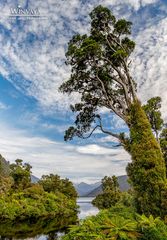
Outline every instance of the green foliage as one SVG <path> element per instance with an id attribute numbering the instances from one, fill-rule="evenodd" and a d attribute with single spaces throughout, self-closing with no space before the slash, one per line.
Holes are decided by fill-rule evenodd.
<path id="1" fill-rule="evenodd" d="M 157 140 L 158 140 L 158 132 L 162 129 L 163 125 L 163 120 L 161 116 L 161 113 L 159 109 L 161 108 L 161 98 L 159 97 L 155 97 L 151 98 L 151 99 L 147 101 L 147 104 L 143 106 L 144 111 L 145 111 L 151 125 L 152 130 L 155 132 Z"/>
<path id="2" fill-rule="evenodd" d="M 102 188 L 103 192 L 101 194 L 97 195 L 95 199 L 91 203 L 100 209 L 110 208 L 110 207 L 115 205 L 120 199 L 121 195 L 120 193 L 119 186 L 118 182 L 117 177 L 114 176 L 110 177 L 105 176 L 102 180 Z"/>
<path id="3" fill-rule="evenodd" d="M 151 215 L 148 217 L 147 217 L 143 215 L 142 216 L 138 216 L 138 222 L 139 222 L 138 226 L 139 230 L 143 233 L 140 239 L 141 240 L 166 240 L 167 238 L 167 227 L 158 217 L 154 219 L 152 215 Z"/>
<path id="4" fill-rule="evenodd" d="M 11 174 L 10 173 L 10 169 L 9 162 L 6 161 L 5 158 L 2 157 L 2 155 L 0 155 L 0 195 L 3 194 L 5 194 L 7 192 L 11 189 L 11 185 L 13 184 L 12 178 L 8 176 Z"/>
<path id="5" fill-rule="evenodd" d="M 52 218 L 58 216 L 68 217 L 73 214 L 77 212 L 77 207 L 75 201 L 73 200 L 68 199 L 66 196 L 61 193 L 56 192 L 56 195 L 52 193 L 48 193 L 44 191 L 40 185 L 35 185 L 31 187 L 17 193 L 7 196 L 2 196 L 0 199 L 0 220 L 3 221 L 9 220 L 13 221 L 17 219 L 17 221 L 28 220 L 32 219 L 36 220 L 40 218 Z"/>
<path id="6" fill-rule="evenodd" d="M 119 203 L 127 207 L 133 207 L 134 205 L 134 199 L 133 195 L 128 192 L 121 192 Z"/>
<path id="7" fill-rule="evenodd" d="M 16 162 L 15 163 L 10 165 L 11 172 L 10 174 L 14 181 L 12 188 L 15 190 L 22 190 L 30 186 L 31 180 L 31 168 L 32 168 L 29 164 L 25 163 L 23 166 L 23 160 L 19 159 L 18 159 L 14 161 Z"/>
<path id="8" fill-rule="evenodd" d="M 91 20 L 91 27 L 89 35 L 76 35 L 70 40 L 66 54 L 67 62 L 71 67 L 71 78 L 60 86 L 60 91 L 66 93 L 79 92 L 81 96 L 81 101 L 70 108 L 76 115 L 75 123 L 66 131 L 64 139 L 69 140 L 76 136 L 82 138 L 89 138 L 98 127 L 104 133 L 116 137 L 132 157 L 132 163 L 128 165 L 127 171 L 134 189 L 136 207 L 139 212 L 148 215 L 152 214 L 156 216 L 160 215 L 164 216 L 162 206 L 166 201 L 166 188 L 165 184 L 166 173 L 164 160 L 158 143 L 152 133 L 150 123 L 156 132 L 160 130 L 162 125 L 161 115 L 159 111 L 160 101 L 158 97 L 148 101 L 148 105 L 144 107 L 146 112 L 142 108 L 136 94 L 136 84 L 130 75 L 129 67 L 130 63 L 129 58 L 134 49 L 135 43 L 129 37 L 131 30 L 131 23 L 123 19 L 116 19 L 109 9 L 100 5 L 95 8 L 90 14 Z M 126 138 L 124 134 L 116 134 L 104 128 L 102 118 L 98 110 L 102 107 L 107 108 L 125 121 L 130 130 L 130 138 Z M 149 122 L 147 118 L 146 113 L 148 114 Z M 86 132 L 90 135 L 85 136 Z"/>
<path id="9" fill-rule="evenodd" d="M 104 192 L 96 196 L 96 197 L 92 202 L 92 204 L 99 208 L 100 209 L 105 209 L 110 208 L 110 207 L 115 205 L 120 199 L 120 193 L 118 192 L 113 192 L 112 190 L 108 190 Z"/>
<path id="10" fill-rule="evenodd" d="M 139 213 L 144 213 L 148 215 L 152 214 L 156 216 L 163 216 L 163 210 L 161 205 L 162 201 L 162 195 L 161 197 L 162 190 L 165 185 L 166 172 L 164 159 L 163 159 L 160 147 L 157 141 L 153 136 L 149 122 L 139 102 L 137 102 L 132 105 L 130 115 L 131 119 L 130 136 L 130 152 L 132 156 L 132 163 L 129 164 L 127 170 L 132 185 L 134 189 L 136 206 Z"/>
<path id="11" fill-rule="evenodd" d="M 158 218 L 153 219 L 153 216 L 149 216 L 148 218 L 144 215 L 141 216 L 136 214 L 132 208 L 128 208 L 122 205 L 117 205 L 107 210 L 100 211 L 98 215 L 87 218 L 81 222 L 78 226 L 72 226 L 69 233 L 61 239 L 68 240 L 83 240 L 92 239 L 101 240 L 105 239 L 120 240 L 163 240 L 167 239 L 167 226 Z"/>
<path id="12" fill-rule="evenodd" d="M 167 168 L 167 128 L 164 128 L 161 133 L 160 136 L 160 143 L 161 149 L 165 160 L 166 166 L 166 170 Z"/>
<path id="13" fill-rule="evenodd" d="M 67 179 L 62 179 L 57 175 L 44 176 L 39 184 L 35 184 L 31 183 L 31 166 L 28 164 L 23 164 L 23 160 L 17 159 L 14 164 L 10 165 L 11 172 L 10 173 L 11 176 L 7 178 L 0 178 L 0 193 L 2 193 L 0 199 L 0 221 L 13 221 L 31 220 L 36 221 L 40 218 L 45 218 L 45 219 L 57 217 L 68 218 L 72 216 L 77 214 L 76 196 L 76 192 L 71 182 Z"/>
<path id="14" fill-rule="evenodd" d="M 108 190 L 112 190 L 116 192 L 116 190 L 117 192 L 119 188 L 118 179 L 117 177 L 113 175 L 112 177 L 105 176 L 102 180 L 102 188 L 103 192 Z"/>
<path id="15" fill-rule="evenodd" d="M 71 181 L 68 180 L 70 179 L 61 179 L 60 176 L 52 174 L 48 175 L 43 175 L 40 181 L 39 182 L 43 187 L 45 191 L 50 193 L 51 192 L 55 193 L 60 192 L 67 196 L 67 197 L 71 198 L 76 199 L 77 195 L 77 193 Z"/>
<path id="16" fill-rule="evenodd" d="M 131 95 L 135 96 L 135 85 L 133 80 L 129 79 L 128 84 L 125 79 L 129 78 L 129 64 L 127 61 L 135 46 L 134 42 L 127 37 L 131 31 L 131 22 L 127 21 L 124 19 L 117 20 L 109 9 L 100 5 L 95 8 L 90 14 L 91 20 L 91 27 L 89 35 L 76 35 L 69 41 L 68 48 L 66 55 L 67 61 L 65 62 L 71 66 L 71 78 L 60 86 L 60 91 L 66 93 L 79 92 L 81 95 L 81 102 L 78 103 L 71 107 L 72 111 L 78 113 L 76 116 L 75 126 L 72 126 L 66 131 L 64 139 L 67 141 L 73 139 L 74 136 L 82 137 L 91 130 L 91 126 L 96 124 L 98 128 L 99 128 L 104 132 L 101 123 L 100 125 L 101 119 L 97 112 L 98 108 L 105 107 L 114 112 L 126 121 L 127 109 L 131 101 Z"/>
<path id="17" fill-rule="evenodd" d="M 159 97 L 154 97 L 147 101 L 147 104 L 143 106 L 143 108 L 145 111 L 151 125 L 152 130 L 155 132 L 157 140 L 160 142 L 160 146 L 166 163 L 166 170 L 167 168 L 167 128 L 166 128 L 162 118 L 161 115 L 160 109 L 161 107 L 161 98 Z M 160 131 L 160 135 L 159 133 Z"/>
<path id="18" fill-rule="evenodd" d="M 13 184 L 13 179 L 10 177 L 0 177 L 0 196 L 1 194 L 5 194 L 9 193 Z"/>
<path id="19" fill-rule="evenodd" d="M 38 235 L 47 235 L 48 239 L 57 239 L 57 232 L 64 231 L 69 225 L 77 223 L 76 222 L 77 218 L 76 214 L 72 214 L 68 217 L 58 216 L 51 218 L 51 215 L 48 219 L 42 218 L 40 218 L 36 221 L 26 221 L 16 222 L 6 221 L 1 222 L 0 227 L 0 235 L 2 239 L 30 239 L 35 238 L 35 240 Z"/>

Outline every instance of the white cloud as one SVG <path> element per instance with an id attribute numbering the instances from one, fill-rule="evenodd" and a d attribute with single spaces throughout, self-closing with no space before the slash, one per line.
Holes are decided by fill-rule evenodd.
<path id="1" fill-rule="evenodd" d="M 100 180 L 103 176 L 108 175 L 120 175 L 125 174 L 125 168 L 127 163 L 130 159 L 129 155 L 125 153 L 124 149 L 110 149 L 102 147 L 98 145 L 78 146 L 79 147 L 66 143 L 62 143 L 55 141 L 42 137 L 34 137 L 30 136 L 27 132 L 11 128 L 1 123 L 0 128 L 0 137 L 1 153 L 8 161 L 9 159 L 12 163 L 15 159 L 20 158 L 29 163 L 33 166 L 33 173 L 37 176 L 41 176 L 42 174 L 57 173 L 63 177 L 68 177 L 72 180 L 79 182 L 86 178 L 89 182 Z"/>
<path id="2" fill-rule="evenodd" d="M 98 139 L 98 142 L 101 143 L 110 143 L 108 142 L 112 143 L 111 142 L 119 144 L 118 143 L 118 139 L 113 137 L 114 136 L 108 136 L 110 135 L 103 137 Z"/>
<path id="3" fill-rule="evenodd" d="M 158 2 L 158 0 L 111 0 L 113 1 L 109 0 L 104 0 L 106 1 L 101 1 L 101 4 L 109 5 L 113 4 L 111 5 L 127 5 L 131 7 L 136 11 L 140 9 L 140 8 L 145 6 L 151 4 Z"/>
<path id="4" fill-rule="evenodd" d="M 121 132 L 121 129 L 128 127 L 127 126 L 123 120 L 116 115 L 114 114 L 112 118 L 111 125 L 112 129 L 119 129 Z"/>
<path id="5" fill-rule="evenodd" d="M 53 111 L 55 108 L 67 109 L 69 106 L 69 102 L 74 101 L 78 99 L 78 95 L 75 95 L 70 98 L 58 92 L 58 89 L 61 83 L 69 77 L 69 68 L 64 64 L 65 56 L 65 50 L 68 42 L 74 32 L 78 32 L 82 34 L 87 32 L 89 27 L 89 20 L 88 13 L 92 10 L 95 5 L 102 4 L 107 6 L 126 5 L 138 10 L 142 6 L 143 6 L 157 2 L 156 0 L 117 0 L 107 1 L 96 0 L 85 2 L 84 4 L 78 0 L 72 0 L 69 5 L 68 1 L 54 0 L 43 1 L 39 0 L 35 1 L 29 0 L 29 7 L 34 8 L 39 8 L 41 15 L 45 15 L 49 18 L 45 20 L 35 20 L 29 21 L 23 20 L 18 27 L 3 16 L 10 13 L 10 7 L 16 7 L 18 3 L 17 1 L 10 0 L 6 3 L 0 3 L 1 17 L 0 22 L 6 29 L 10 29 L 10 38 L 5 33 L 0 35 L 0 45 L 1 51 L 0 58 L 1 62 L 0 73 L 15 85 L 20 90 L 31 96 L 35 97 L 45 110 L 49 109 Z M 25 1 L 19 1 L 19 4 L 24 7 L 25 5 Z M 21 78 L 12 76 L 17 73 L 21 74 Z M 9 66 L 6 60 L 7 60 L 10 64 Z"/>
<path id="6" fill-rule="evenodd" d="M 0 110 L 4 110 L 9 109 L 9 106 L 5 104 L 2 102 L 0 102 Z"/>
<path id="7" fill-rule="evenodd" d="M 64 63 L 67 43 L 75 31 L 82 34 L 87 32 L 89 27 L 88 20 L 88 13 L 92 10 L 94 6 L 100 3 L 109 6 L 114 5 L 118 7 L 126 5 L 136 11 L 141 7 L 155 3 L 159 0 L 110 0 L 98 1 L 92 0 L 82 4 L 83 1 L 75 0 L 68 1 L 54 0 L 43 1 L 39 0 L 35 1 L 28 1 L 31 7 L 38 7 L 43 15 L 47 15 L 49 20 L 44 20 L 22 21 L 19 27 L 10 22 L 3 14 L 8 14 L 10 6 L 15 6 L 18 1 L 8 0 L 7 4 L 2 2 L 0 4 L 1 15 L 0 22 L 5 29 L 0 35 L 0 58 L 1 64 L 0 69 L 0 73 L 17 87 L 21 91 L 36 98 L 47 114 L 54 111 L 55 107 L 63 111 L 69 106 L 69 102 L 77 100 L 79 95 L 75 95 L 70 98 L 59 93 L 58 88 L 63 81 L 68 79 L 70 70 Z M 125 167 L 130 157 L 121 149 L 109 149 L 96 144 L 74 147 L 73 145 L 50 141 L 49 139 L 29 136 L 26 132 L 19 131 L 2 125 L 0 127 L 0 137 L 1 153 L 8 159 L 12 161 L 17 158 L 22 158 L 32 164 L 34 170 L 34 174 L 38 176 L 52 172 L 75 179 L 85 179 L 85 176 L 92 181 L 105 175 L 120 175 L 125 173 Z M 167 79 L 166 81 L 167 71 L 166 65 L 167 59 L 167 20 L 166 18 L 158 22 L 146 19 L 150 24 L 142 28 L 135 38 L 137 46 L 133 56 L 133 74 L 138 83 L 140 96 L 143 102 L 153 96 L 160 95 L 163 99 L 163 116 L 167 117 L 166 111 L 165 107 L 167 103 Z M 114 126 L 123 127 L 123 123 L 115 119 Z M 38 122 L 38 116 L 32 119 L 32 116 L 21 116 Z M 42 127 L 50 129 L 55 127 L 49 124 Z M 7 37 L 5 30 L 10 30 L 10 36 Z M 112 140 L 108 138 L 102 138 L 104 142 Z M 20 5 L 24 6 L 24 1 L 19 1 Z M 0 104 L 1 109 L 5 108 L 4 104 Z M 16 77 L 13 76 L 17 73 L 21 74 Z M 100 113 L 106 113 L 105 108 Z"/>
<path id="8" fill-rule="evenodd" d="M 102 147 L 102 146 L 95 144 L 91 144 L 89 145 L 81 146 L 76 148 L 76 151 L 83 154 L 98 155 L 107 155 L 105 156 L 109 155 L 112 156 L 121 155 L 121 153 L 124 153 L 125 154 L 125 158 L 129 158 L 129 156 L 124 150 L 119 148 L 115 149 L 111 147 L 111 148 Z"/>
<path id="9" fill-rule="evenodd" d="M 150 98 L 156 96 L 160 96 L 163 101 L 162 108 L 163 116 L 167 121 L 167 113 L 166 109 L 167 101 L 167 69 L 166 65 L 167 61 L 167 18 L 161 20 L 158 24 L 152 25 L 149 24 L 145 29 L 140 31 L 136 39 L 137 46 L 133 57 L 132 71 L 138 84 L 140 98 L 144 102 Z"/>

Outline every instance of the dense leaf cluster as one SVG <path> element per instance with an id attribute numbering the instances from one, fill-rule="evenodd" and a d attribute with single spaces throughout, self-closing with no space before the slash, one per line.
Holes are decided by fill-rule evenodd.
<path id="1" fill-rule="evenodd" d="M 39 182 L 40 186 L 41 184 L 43 188 L 46 192 L 53 193 L 61 192 L 62 193 L 66 196 L 72 199 L 76 199 L 77 197 L 77 193 L 71 181 L 68 180 L 70 179 L 61 179 L 60 176 L 52 174 L 48 175 L 43 175 L 40 181 Z"/>
<path id="2" fill-rule="evenodd" d="M 71 182 L 67 179 L 62 179 L 57 175 L 44 176 L 40 182 L 35 184 L 31 182 L 31 166 L 28 164 L 23 164 L 23 160 L 17 159 L 14 163 L 10 165 L 10 176 L 3 177 L 1 176 L 0 188 L 2 192 L 1 191 L 0 204 L 0 221 L 20 221 L 24 220 L 35 221 L 39 220 L 39 218 L 45 219 L 57 217 L 64 218 L 70 218 L 70 216 L 74 216 L 76 220 L 77 211 L 76 198 L 77 194 Z"/>
<path id="3" fill-rule="evenodd" d="M 115 176 L 109 177 L 105 176 L 102 180 L 102 188 L 103 192 L 101 194 L 97 195 L 95 199 L 92 201 L 93 205 L 94 205 L 100 209 L 105 209 L 109 208 L 113 206 L 119 201 L 121 197 L 121 193 L 120 193 L 118 181 L 116 177 Z"/>
<path id="4" fill-rule="evenodd" d="M 145 114 L 143 109 L 141 107 L 140 103 L 137 102 L 132 105 L 130 114 L 131 118 L 130 139 L 130 151 L 132 158 L 132 163 L 128 163 L 127 171 L 131 181 L 133 188 L 135 192 L 136 200 L 136 205 L 138 212 L 143 213 L 147 215 L 153 214 L 156 216 L 164 215 L 162 205 L 162 192 L 166 182 L 166 173 L 165 162 L 162 155 L 159 144 L 154 137 L 151 128 L 150 124 Z"/>
<path id="5" fill-rule="evenodd" d="M 37 185 L 29 188 L 21 192 L 16 193 L 8 196 L 8 195 L 1 196 L 0 201 L 0 221 L 21 221 L 23 220 L 36 221 L 40 218 L 48 219 L 49 218 L 59 217 L 64 218 L 69 217 L 77 213 L 77 209 L 75 201 L 71 200 L 62 194 L 57 192 L 56 195 L 52 193 L 48 193 L 44 191 L 41 186 Z"/>
<path id="6" fill-rule="evenodd" d="M 91 23 L 90 35 L 75 35 L 70 41 L 68 45 L 68 50 L 66 54 L 67 59 L 66 63 L 72 67 L 70 79 L 59 87 L 61 92 L 66 93 L 79 92 L 81 95 L 81 101 L 73 106 L 71 106 L 72 111 L 78 113 L 76 117 L 75 126 L 70 127 L 66 132 L 65 136 L 65 140 L 70 140 L 75 136 L 84 137 L 84 133 L 89 132 L 94 124 L 102 130 L 101 119 L 97 113 L 98 107 L 105 107 L 114 112 L 122 118 L 128 123 L 128 119 L 126 117 L 131 100 L 135 97 L 135 84 L 129 74 L 128 58 L 135 47 L 135 43 L 127 37 L 131 32 L 131 22 L 121 19 L 117 20 L 110 10 L 102 6 L 98 6 L 90 13 Z"/>
<path id="7" fill-rule="evenodd" d="M 158 218 L 154 218 L 151 214 L 148 218 L 144 215 L 140 215 L 136 214 L 132 208 L 128 208 L 122 205 L 117 205 L 107 210 L 100 211 L 98 215 L 90 217 L 84 220 L 77 226 L 73 226 L 68 234 L 63 237 L 63 240 L 103 240 L 107 239 L 118 240 L 167 240 L 167 226 Z"/>

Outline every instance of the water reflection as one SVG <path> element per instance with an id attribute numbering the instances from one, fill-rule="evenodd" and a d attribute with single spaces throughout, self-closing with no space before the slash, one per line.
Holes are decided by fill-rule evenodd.
<path id="1" fill-rule="evenodd" d="M 20 222 L 22 223 L 16 222 L 18 223 L 9 222 L 1 223 L 0 226 L 0 239 L 6 240 L 17 239 L 25 239 L 29 238 L 34 239 L 42 239 L 40 236 L 45 236 L 43 239 L 48 240 L 57 239 L 59 238 L 60 233 L 65 231 L 68 225 L 75 224 L 77 219 L 77 215 L 65 218 L 58 217 L 60 218 L 50 219 L 41 219 L 33 224 L 32 220 L 31 222 Z"/>
<path id="2" fill-rule="evenodd" d="M 37 240 L 53 240 L 60 239 L 60 236 L 66 231 L 68 226 L 71 225 L 75 224 L 78 220 L 76 213 L 75 215 L 69 217 L 59 216 L 58 218 L 52 219 L 41 219 L 36 222 L 31 221 L 27 222 L 16 223 L 10 222 L 0 223 L 0 240 L 24 239 Z M 80 207 L 80 212 L 78 215 L 79 219 L 83 219 L 88 216 L 97 214 L 98 213 L 98 209 L 94 207 L 91 203 L 91 202 L 93 198 L 79 198 L 77 202 Z"/>
<path id="3" fill-rule="evenodd" d="M 77 202 L 80 207 L 79 219 L 83 219 L 88 216 L 95 215 L 100 211 L 95 207 L 93 206 L 91 202 L 92 202 L 93 198 L 88 197 L 90 198 L 82 197 L 84 198 L 79 198 Z"/>

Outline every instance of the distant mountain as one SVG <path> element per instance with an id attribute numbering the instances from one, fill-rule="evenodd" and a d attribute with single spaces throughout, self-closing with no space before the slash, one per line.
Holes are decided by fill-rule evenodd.
<path id="1" fill-rule="evenodd" d="M 0 175 L 4 176 L 5 177 L 9 176 L 10 172 L 10 166 L 9 162 L 5 160 L 5 157 L 4 159 L 0 153 Z"/>
<path id="2" fill-rule="evenodd" d="M 119 186 L 121 191 L 126 191 L 130 189 L 130 186 L 128 182 L 128 176 L 126 175 L 121 175 L 123 176 L 119 176 L 118 179 Z"/>
<path id="3" fill-rule="evenodd" d="M 31 175 L 31 182 L 33 183 L 37 183 L 40 179 L 33 175 Z"/>
<path id="4" fill-rule="evenodd" d="M 121 191 L 126 191 L 131 188 L 130 187 L 130 186 L 127 180 L 128 180 L 128 177 L 125 175 L 121 176 L 118 176 L 118 181 L 120 188 Z M 102 193 L 102 186 L 100 182 L 100 185 L 95 188 L 89 192 L 84 195 L 81 196 L 90 197 L 94 197 L 101 193 Z"/>
<path id="5" fill-rule="evenodd" d="M 94 189 L 92 190 L 94 191 L 90 191 L 87 195 L 86 193 L 85 197 L 95 197 L 101 193 L 102 193 L 102 185 L 100 185 L 100 186 Z"/>
<path id="6" fill-rule="evenodd" d="M 74 184 L 76 190 L 79 196 L 84 196 L 95 189 L 96 188 L 102 183 L 100 182 L 98 182 L 93 184 L 89 184 L 82 182 L 78 184 Z"/>

